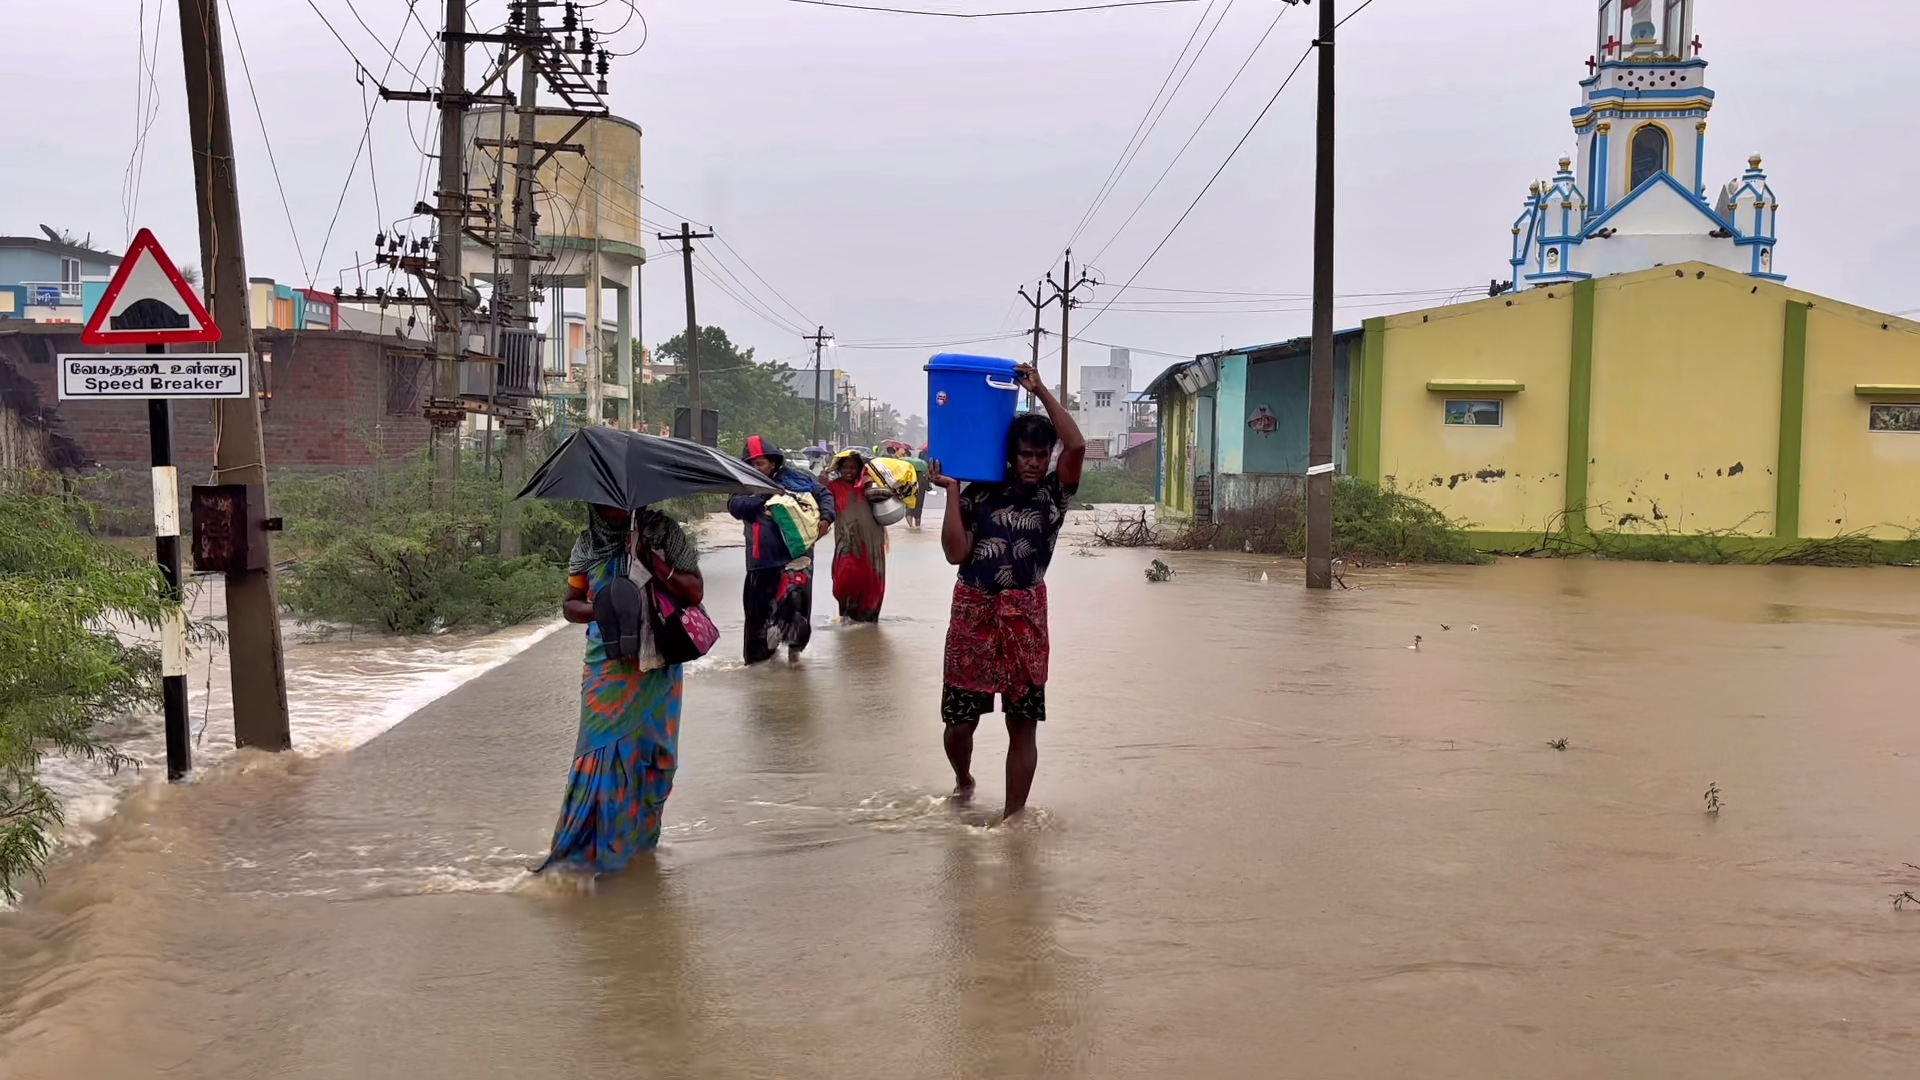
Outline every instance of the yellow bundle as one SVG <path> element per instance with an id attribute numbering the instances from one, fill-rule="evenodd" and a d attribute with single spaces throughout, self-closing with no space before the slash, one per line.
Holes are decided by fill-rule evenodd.
<path id="1" fill-rule="evenodd" d="M 916 504 L 918 473 L 912 464 L 902 459 L 886 457 L 879 457 L 868 461 L 867 468 L 874 483 L 887 488 L 897 497 L 901 498 L 910 509 Z"/>

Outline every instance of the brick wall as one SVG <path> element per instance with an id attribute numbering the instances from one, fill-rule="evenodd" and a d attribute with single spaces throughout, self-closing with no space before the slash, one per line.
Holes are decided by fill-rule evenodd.
<path id="1" fill-rule="evenodd" d="M 427 371 L 419 361 L 390 357 L 383 339 L 351 332 L 258 332 L 255 350 L 272 358 L 261 388 L 272 390 L 262 418 L 267 470 L 317 472 L 370 464 L 377 456 L 396 457 L 425 448 L 430 432 L 418 409 L 427 387 Z M 47 333 L 35 330 L 0 335 L 0 364 L 37 386 L 45 405 L 58 405 L 57 431 L 73 440 L 84 458 L 110 469 L 144 469 L 150 462 L 145 401 L 57 401 L 57 354 L 99 351 L 81 346 L 77 332 Z M 215 458 L 211 403 L 184 401 L 174 403 L 175 456 L 185 482 L 206 482 Z"/>

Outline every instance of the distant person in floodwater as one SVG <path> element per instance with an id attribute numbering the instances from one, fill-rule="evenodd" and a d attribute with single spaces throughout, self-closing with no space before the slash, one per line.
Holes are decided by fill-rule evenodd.
<path id="1" fill-rule="evenodd" d="M 781 644 L 787 645 L 789 661 L 795 663 L 810 641 L 812 596 L 812 546 L 819 532 L 834 521 L 832 499 L 826 488 L 806 471 L 787 464 L 784 454 L 769 439 L 756 435 L 746 439 L 742 458 L 784 490 L 784 496 L 734 496 L 728 503 L 729 514 L 745 523 L 747 572 L 743 598 L 746 619 L 744 657 L 749 666 L 772 658 Z M 797 527 L 811 531 L 798 544 L 788 543 L 788 530 Z M 786 509 L 785 527 L 777 514 Z"/>
<path id="2" fill-rule="evenodd" d="M 878 622 L 885 595 L 887 543 L 886 529 L 876 519 L 871 503 L 887 497 L 887 490 L 874 482 L 866 467 L 866 458 L 860 450 L 849 449 L 834 457 L 827 486 L 833 500 L 835 553 L 832 566 L 832 587 L 842 618 L 850 622 Z"/>
<path id="3" fill-rule="evenodd" d="M 976 786 L 971 767 L 974 735 L 981 715 L 993 711 L 997 694 L 1009 731 L 1005 817 L 1013 818 L 1025 809 L 1037 765 L 1037 727 L 1046 717 L 1046 686 L 1050 651 L 1045 577 L 1067 509 L 1081 479 L 1086 443 L 1072 418 L 1028 364 L 1014 369 L 1020 386 L 1040 400 L 1047 415 L 1017 415 L 1007 434 L 1007 475 L 1002 483 L 971 483 L 962 491 L 959 481 L 942 474 L 938 460 L 930 462 L 932 481 L 948 495 L 940 539 L 948 562 L 959 567 L 946 643 L 941 713 L 945 726 L 944 746 L 956 779 L 955 800 L 969 802 Z M 1047 472 L 1057 440 L 1061 449 L 1055 472 Z"/>
<path id="4" fill-rule="evenodd" d="M 563 805 L 548 856 L 539 869 L 566 868 L 594 874 L 620 871 L 635 854 L 654 850 L 660 838 L 663 809 L 673 785 L 683 682 L 681 665 L 669 665 L 645 648 L 638 657 L 610 659 L 595 617 L 593 598 L 613 579 L 634 569 L 686 605 L 701 604 L 705 590 L 695 546 L 678 524 L 662 512 L 645 508 L 632 515 L 614 507 L 592 506 L 587 527 L 573 549 L 562 613 L 568 622 L 588 625 L 577 741 Z"/>

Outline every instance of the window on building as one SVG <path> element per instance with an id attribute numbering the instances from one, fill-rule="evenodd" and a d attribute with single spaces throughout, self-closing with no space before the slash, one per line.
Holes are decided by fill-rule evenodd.
<path id="1" fill-rule="evenodd" d="M 1897 404 L 1870 404 L 1869 431 L 1920 433 L 1920 403 L 1901 403 Z"/>
<path id="2" fill-rule="evenodd" d="M 1498 427 L 1502 425 L 1502 403 L 1499 399 L 1487 400 L 1449 400 L 1445 401 L 1444 423 L 1448 426 Z"/>
<path id="3" fill-rule="evenodd" d="M 79 294 L 81 282 L 81 263 L 77 259 L 62 257 L 60 261 L 62 291 L 69 294 Z"/>
<path id="4" fill-rule="evenodd" d="M 1597 40 L 1598 59 L 1602 61 L 1616 59 L 1621 27 L 1621 9 L 1620 0 L 1602 0 L 1599 9 L 1599 26 Z"/>
<path id="5" fill-rule="evenodd" d="M 1664 54 L 1674 57 L 1684 57 L 1686 53 L 1685 28 L 1686 0 L 1666 0 Z"/>
<path id="6" fill-rule="evenodd" d="M 1094 398 L 1094 407 L 1103 409 L 1111 407 L 1113 402 L 1113 392 L 1109 391 L 1095 391 L 1093 396 Z"/>
<path id="7" fill-rule="evenodd" d="M 1642 183 L 1668 168 L 1669 141 L 1666 131 L 1658 125 L 1648 124 L 1638 129 L 1632 137 L 1631 156 L 1630 190 L 1637 190 Z"/>

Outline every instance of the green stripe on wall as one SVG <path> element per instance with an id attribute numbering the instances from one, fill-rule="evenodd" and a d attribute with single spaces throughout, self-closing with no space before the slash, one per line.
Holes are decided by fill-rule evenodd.
<path id="1" fill-rule="evenodd" d="M 1786 303 L 1781 390 L 1781 409 L 1778 447 L 1775 537 L 1798 539 L 1801 486 L 1806 358 L 1809 304 L 1790 301 Z"/>
<path id="2" fill-rule="evenodd" d="M 1363 330 L 1361 375 L 1358 388 L 1357 431 L 1353 444 L 1349 449 L 1349 470 L 1353 475 L 1376 484 L 1382 481 L 1381 441 L 1382 437 L 1382 408 L 1384 385 L 1384 340 L 1387 322 L 1382 316 L 1363 321 Z"/>
<path id="3" fill-rule="evenodd" d="M 1565 483 L 1565 509 L 1569 536 L 1584 536 L 1588 534 L 1586 515 L 1589 488 L 1590 430 L 1595 299 L 1595 283 L 1591 280 L 1576 282 L 1573 292 L 1573 311 Z"/>

